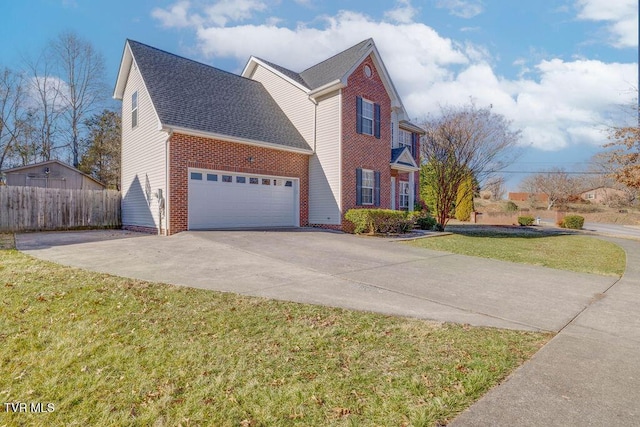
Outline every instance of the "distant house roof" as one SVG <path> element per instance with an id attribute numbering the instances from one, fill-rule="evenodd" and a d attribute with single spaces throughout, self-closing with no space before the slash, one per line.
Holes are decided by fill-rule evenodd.
<path id="1" fill-rule="evenodd" d="M 9 173 L 17 173 L 22 172 L 27 170 L 44 166 L 49 165 L 54 163 L 71 170 L 86 177 L 90 179 L 101 186 L 106 187 L 106 185 L 91 176 L 68 164 L 56 159 L 52 159 L 54 160 L 45 161 L 3 170 L 2 172 L 6 174 Z"/>
<path id="2" fill-rule="evenodd" d="M 261 83 L 191 60 L 160 50 L 132 40 L 127 40 L 127 44 L 138 67 L 157 113 L 162 127 L 183 129 L 282 146 L 287 148 L 311 152 L 311 148 L 270 95 Z M 114 97 L 122 99 L 126 77 L 122 74 L 128 72 L 121 67 Z M 125 58 L 127 53 L 125 46 Z"/>

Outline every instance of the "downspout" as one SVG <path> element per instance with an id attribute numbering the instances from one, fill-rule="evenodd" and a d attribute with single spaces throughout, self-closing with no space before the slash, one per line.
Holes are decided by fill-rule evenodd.
<path id="1" fill-rule="evenodd" d="M 169 128 L 167 138 L 165 142 L 165 193 L 166 191 L 164 206 L 165 228 L 164 233 L 165 237 L 169 235 L 169 211 L 170 195 L 169 181 L 170 183 L 169 174 L 170 170 L 169 165 L 169 143 L 173 134 L 173 130 Z"/>

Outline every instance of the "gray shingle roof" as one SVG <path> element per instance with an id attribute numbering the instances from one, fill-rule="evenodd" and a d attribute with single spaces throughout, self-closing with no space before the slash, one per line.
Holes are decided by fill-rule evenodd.
<path id="1" fill-rule="evenodd" d="M 340 79 L 361 59 L 364 54 L 373 44 L 373 40 L 369 38 L 344 51 L 337 54 L 332 57 L 301 72 L 300 75 L 310 89 L 313 90 L 333 81 Z"/>
<path id="2" fill-rule="evenodd" d="M 311 150 L 311 148 L 270 95 L 261 83 L 136 42 L 128 39 L 128 42 L 162 124 L 171 127 L 176 127 L 281 145 L 290 148 Z"/>
<path id="3" fill-rule="evenodd" d="M 362 57 L 366 51 L 373 43 L 371 37 L 344 51 L 339 53 L 328 59 L 305 70 L 300 73 L 295 72 L 266 60 L 260 58 L 258 59 L 298 83 L 312 90 L 319 88 L 326 84 L 342 78 Z"/>

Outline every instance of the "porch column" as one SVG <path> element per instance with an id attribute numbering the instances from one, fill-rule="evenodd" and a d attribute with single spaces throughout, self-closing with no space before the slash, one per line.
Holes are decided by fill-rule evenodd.
<path id="1" fill-rule="evenodd" d="M 410 188 L 409 194 L 408 211 L 412 211 L 414 210 L 415 200 L 415 193 L 414 195 L 415 189 L 414 177 L 415 173 L 413 172 L 409 172 L 409 190 Z"/>

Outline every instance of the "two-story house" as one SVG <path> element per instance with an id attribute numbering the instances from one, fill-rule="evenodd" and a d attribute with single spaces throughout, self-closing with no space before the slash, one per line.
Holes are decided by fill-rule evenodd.
<path id="1" fill-rule="evenodd" d="M 351 208 L 370 207 L 412 210 L 418 193 L 420 128 L 411 123 L 372 39 L 368 39 L 299 73 L 255 57 L 250 58 L 241 76 L 171 54 L 131 40 L 126 43 L 113 97 L 122 101 L 122 223 L 128 228 L 173 234 L 184 230 L 253 227 L 285 227 L 314 226 L 338 229 L 348 226 L 343 214 Z"/>

